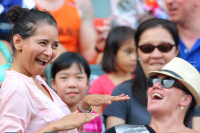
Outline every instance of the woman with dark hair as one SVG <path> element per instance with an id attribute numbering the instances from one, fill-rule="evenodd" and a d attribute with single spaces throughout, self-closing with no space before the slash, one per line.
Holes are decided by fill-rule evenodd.
<path id="1" fill-rule="evenodd" d="M 125 82 L 121 84 L 114 89 L 112 93 L 113 96 L 123 93 L 125 94 L 129 94 L 131 100 L 122 102 L 114 103 L 106 107 L 103 115 L 106 117 L 106 128 L 108 129 L 113 126 L 120 124 L 136 124 L 149 125 L 151 117 L 147 110 L 147 98 L 146 94 L 147 92 L 146 79 L 146 74 L 150 71 L 158 71 L 162 69 L 162 67 L 178 55 L 178 44 L 179 40 L 178 35 L 178 31 L 176 25 L 170 21 L 156 18 L 147 20 L 141 23 L 137 30 L 135 34 L 135 38 L 137 49 L 138 58 L 137 65 L 135 73 L 135 78 L 131 80 Z"/>
<path id="2" fill-rule="evenodd" d="M 95 80 L 93 82 L 89 90 L 89 94 L 98 94 L 111 95 L 112 92 L 115 87 L 123 82 L 131 79 L 134 77 L 132 73 L 133 73 L 136 67 L 136 59 L 137 61 L 136 52 L 136 47 L 134 39 L 135 31 L 129 27 L 124 26 L 120 26 L 114 28 L 110 31 L 107 40 L 106 38 L 106 42 L 102 63 L 102 67 L 106 74 L 102 75 Z M 105 108 L 105 106 L 101 107 L 95 107 L 94 110 L 95 111 L 101 115 Z"/>
<path id="3" fill-rule="evenodd" d="M 91 121 L 99 115 L 91 113 L 92 110 L 91 105 L 96 106 L 111 104 L 111 101 L 129 100 L 128 96 L 121 95 L 116 97 L 99 95 L 89 95 L 83 98 L 81 102 L 78 104 L 77 111 L 71 113 L 69 109 L 56 93 L 49 87 L 43 79 L 39 76 L 56 55 L 58 45 L 60 44 L 58 40 L 58 30 L 56 21 L 48 12 L 32 9 L 22 8 L 18 6 L 14 6 L 8 10 L 8 18 L 14 25 L 12 31 L 12 47 L 14 55 L 12 65 L 10 69 L 6 71 L 6 76 L 0 90 L 0 133 L 7 132 L 34 133 L 53 132 L 78 133 L 78 131 L 83 132 L 83 128 L 82 125 Z"/>
<path id="4" fill-rule="evenodd" d="M 134 132 L 141 133 L 139 132 L 152 133 L 162 133 L 166 132 L 183 133 L 183 132 L 188 133 L 200 133 L 200 131 L 196 131 L 186 127 L 185 123 L 188 121 L 189 115 L 191 116 L 191 112 L 194 111 L 194 108 L 200 105 L 200 87 L 199 89 L 200 83 L 200 76 L 198 71 L 191 64 L 184 60 L 178 57 L 176 57 L 167 64 L 159 71 L 150 71 L 147 76 L 148 77 L 147 81 L 148 91 L 147 89 L 148 103 L 147 108 L 148 112 L 153 116 L 149 125 L 129 125 L 127 124 L 117 125 L 107 130 L 106 133 L 115 133 Z"/>

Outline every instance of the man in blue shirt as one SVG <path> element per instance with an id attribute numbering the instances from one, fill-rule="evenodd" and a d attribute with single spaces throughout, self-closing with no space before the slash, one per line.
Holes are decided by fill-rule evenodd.
<path id="1" fill-rule="evenodd" d="M 172 21 L 176 23 L 179 31 L 180 41 L 179 45 L 180 47 L 180 54 L 181 58 L 182 58 L 189 62 L 198 69 L 199 73 L 200 71 L 200 0 L 165 0 L 168 13 L 169 16 L 171 20 Z M 197 116 L 192 118 L 192 128 L 196 130 L 200 131 L 200 105 L 196 110 L 193 116 Z M 191 76 L 193 75 L 189 75 L 187 76 Z"/>
<path id="2" fill-rule="evenodd" d="M 165 0 L 167 9 L 168 10 L 168 14 L 171 20 L 172 21 L 176 23 L 179 31 L 180 39 L 180 44 L 179 42 L 180 50 L 180 54 L 181 58 L 185 59 L 198 69 L 199 73 L 200 71 L 200 0 Z"/>

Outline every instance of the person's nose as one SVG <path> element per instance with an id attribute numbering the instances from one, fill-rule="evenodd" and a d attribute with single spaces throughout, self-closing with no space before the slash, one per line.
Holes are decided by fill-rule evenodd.
<path id="1" fill-rule="evenodd" d="M 158 83 L 153 84 L 153 89 L 162 89 L 162 86 L 160 85 L 160 81 L 156 82 Z"/>
<path id="2" fill-rule="evenodd" d="M 53 51 L 50 45 L 46 47 L 44 53 L 46 55 L 49 57 L 50 56 L 51 58 Z"/>
<path id="3" fill-rule="evenodd" d="M 77 87 L 77 83 L 75 79 L 73 78 L 69 78 L 67 82 L 69 83 L 67 83 L 68 87 L 69 88 L 76 88 Z"/>
<path id="4" fill-rule="evenodd" d="M 155 48 L 153 52 L 151 53 L 151 57 L 154 58 L 161 58 L 162 56 L 162 52 L 159 51 L 158 48 Z"/>
<path id="5" fill-rule="evenodd" d="M 167 5 L 169 5 L 173 3 L 175 1 L 173 0 L 164 0 L 164 3 Z"/>

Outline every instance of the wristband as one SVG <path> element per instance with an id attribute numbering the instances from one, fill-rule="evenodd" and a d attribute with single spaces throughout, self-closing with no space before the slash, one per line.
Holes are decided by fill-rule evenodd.
<path id="1" fill-rule="evenodd" d="M 92 111 L 92 106 L 90 106 L 90 111 L 86 110 L 82 107 L 82 102 L 81 100 L 78 104 L 77 108 L 80 112 L 85 113 L 91 113 Z"/>

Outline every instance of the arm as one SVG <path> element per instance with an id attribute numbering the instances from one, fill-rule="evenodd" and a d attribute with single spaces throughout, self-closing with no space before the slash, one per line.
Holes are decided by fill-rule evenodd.
<path id="1" fill-rule="evenodd" d="M 80 52 L 86 59 L 89 63 L 96 59 L 93 58 L 96 58 L 98 53 L 97 53 L 95 49 L 96 39 L 96 32 L 93 25 L 94 13 L 94 9 L 93 11 L 92 5 L 90 1 L 91 0 L 75 0 L 77 5 L 78 12 L 80 16 L 82 21 L 81 21 L 80 38 L 80 42 L 79 40 L 80 46 L 79 45 Z"/>
<path id="2" fill-rule="evenodd" d="M 72 113 L 53 123 L 52 123 L 49 125 L 38 131 L 37 133 L 50 132 L 56 132 L 60 131 L 69 130 L 80 127 L 84 124 L 89 122 L 93 120 L 100 115 L 92 113 L 81 113 L 77 111 L 73 113 Z M 83 109 L 90 111 L 90 107 L 93 106 L 108 105 L 112 103 L 110 102 L 114 102 L 128 100 L 131 98 L 122 94 L 122 95 L 117 96 L 101 95 L 94 94 L 92 95 L 88 95 L 84 97 L 81 103 Z"/>
<path id="3" fill-rule="evenodd" d="M 125 120 L 118 117 L 112 116 L 108 116 L 106 119 L 106 129 L 108 129 L 116 125 L 123 124 L 125 124 Z"/>
<path id="4" fill-rule="evenodd" d="M 97 112 L 101 117 L 103 112 L 102 111 L 102 106 L 97 106 L 99 107 L 93 107 L 93 111 Z"/>
<path id="5" fill-rule="evenodd" d="M 16 86 L 3 84 L 1 92 L 1 96 L 0 113 L 0 119 L 1 117 L 0 124 L 0 132 L 17 132 L 24 133 L 31 116 L 31 114 L 29 110 L 29 105 L 28 105 L 25 93 L 20 88 L 16 88 Z"/>
<path id="6" fill-rule="evenodd" d="M 129 109 L 130 111 L 129 107 L 131 103 L 130 104 L 130 100 L 126 101 L 115 102 L 110 105 L 106 106 L 106 107 L 103 114 L 106 118 L 106 129 L 108 129 L 116 125 L 121 124 L 125 124 L 127 120 L 128 114 Z M 120 85 L 119 85 L 113 90 L 112 95 L 113 96 L 117 95 L 121 93 L 127 94 L 131 95 L 132 94 L 127 91 L 128 90 L 129 90 L 128 86 L 125 84 L 129 84 L 128 83 L 124 83 Z"/>
<path id="7" fill-rule="evenodd" d="M 105 20 L 103 26 L 99 26 L 95 28 L 94 25 L 93 21 L 94 19 L 94 10 L 90 1 L 91 0 L 74 0 L 76 1 L 79 14 L 82 20 L 80 32 L 80 52 L 86 59 L 89 63 L 90 64 L 95 64 L 100 62 L 102 62 L 98 60 L 101 59 L 101 54 L 99 58 L 99 54 L 95 49 L 96 46 L 98 50 L 102 51 L 104 50 L 105 42 L 106 39 L 109 31 L 110 31 L 111 27 L 110 21 L 109 20 Z"/>

